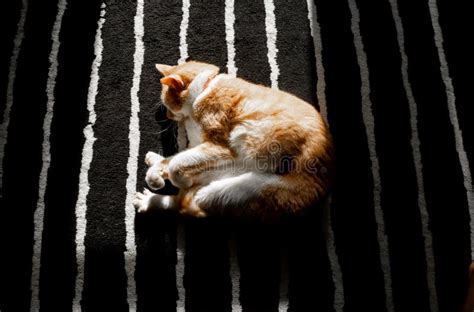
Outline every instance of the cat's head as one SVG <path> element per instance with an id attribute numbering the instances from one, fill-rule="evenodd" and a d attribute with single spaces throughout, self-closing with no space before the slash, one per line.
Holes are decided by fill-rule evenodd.
<path id="1" fill-rule="evenodd" d="M 213 77 L 220 71 L 217 66 L 205 63 L 190 61 L 174 66 L 160 64 L 156 64 L 156 69 L 164 76 L 160 81 L 162 85 L 162 91 L 161 98 L 162 102 L 167 109 L 167 117 L 171 119 L 179 121 L 192 114 L 192 105 L 196 99 L 203 90 L 205 85 L 211 77 Z"/>

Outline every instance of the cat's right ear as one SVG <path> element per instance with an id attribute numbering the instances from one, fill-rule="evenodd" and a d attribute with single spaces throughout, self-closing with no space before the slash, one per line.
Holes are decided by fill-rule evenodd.
<path id="1" fill-rule="evenodd" d="M 164 76 L 165 76 L 169 75 L 173 66 L 162 64 L 155 64 L 156 69 Z"/>

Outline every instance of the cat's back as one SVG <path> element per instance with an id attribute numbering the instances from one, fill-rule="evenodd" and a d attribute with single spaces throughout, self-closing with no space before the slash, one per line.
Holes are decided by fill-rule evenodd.
<path id="1" fill-rule="evenodd" d="M 285 119 L 286 121 L 295 120 L 302 122 L 306 120 L 311 120 L 315 121 L 318 117 L 318 113 L 313 106 L 301 99 L 289 93 L 276 89 L 274 89 L 239 78 L 224 74 L 219 80 L 215 86 L 216 90 L 220 90 L 221 98 L 234 99 L 232 105 L 239 109 L 241 117 L 249 116 L 251 118 L 259 119 L 258 117 L 264 118 Z"/>
<path id="2" fill-rule="evenodd" d="M 239 99 L 233 103 L 238 113 L 233 119 L 233 125 L 229 135 L 229 142 L 231 146 L 245 154 L 262 154 L 262 151 L 268 151 L 277 145 L 282 154 L 291 155 L 301 154 L 303 149 L 311 149 L 320 143 L 318 138 L 321 134 L 326 135 L 327 129 L 320 115 L 313 106 L 299 98 L 286 92 L 255 84 L 242 79 L 229 77 L 223 79 L 215 86 L 230 98 Z"/>

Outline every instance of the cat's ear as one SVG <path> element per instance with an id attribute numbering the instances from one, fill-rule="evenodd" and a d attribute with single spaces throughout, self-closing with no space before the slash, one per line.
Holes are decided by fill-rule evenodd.
<path id="1" fill-rule="evenodd" d="M 165 76 L 169 75 L 170 72 L 173 66 L 162 64 L 155 64 L 156 69 L 163 75 Z"/>
<path id="2" fill-rule="evenodd" d="M 185 84 L 179 75 L 170 75 L 165 77 L 160 80 L 161 83 L 168 86 L 172 89 L 176 90 L 177 91 L 181 91 L 185 88 Z"/>

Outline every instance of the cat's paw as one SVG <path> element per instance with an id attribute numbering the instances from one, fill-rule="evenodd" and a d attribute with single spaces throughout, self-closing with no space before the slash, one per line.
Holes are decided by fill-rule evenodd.
<path id="1" fill-rule="evenodd" d="M 148 169 L 145 180 L 148 186 L 153 190 L 158 190 L 164 187 L 165 185 L 165 181 L 164 179 L 165 175 L 163 167 L 160 165 L 154 165 Z"/>
<path id="2" fill-rule="evenodd" d="M 133 202 L 134 207 L 136 208 L 138 213 L 143 213 L 149 210 L 150 206 L 150 201 L 154 194 L 147 189 L 144 189 L 143 193 L 139 192 L 136 193 Z"/>
<path id="3" fill-rule="evenodd" d="M 146 154 L 145 158 L 145 162 L 149 168 L 150 167 L 162 163 L 165 158 L 162 156 L 156 153 L 150 151 Z"/>

